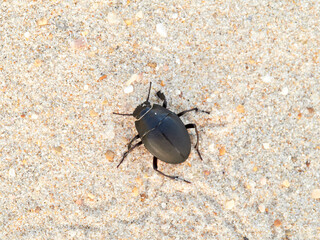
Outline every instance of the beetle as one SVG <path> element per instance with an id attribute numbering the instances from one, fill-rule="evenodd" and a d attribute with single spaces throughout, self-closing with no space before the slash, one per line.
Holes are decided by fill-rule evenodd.
<path id="1" fill-rule="evenodd" d="M 184 124 L 180 118 L 180 117 L 191 111 L 202 112 L 209 114 L 210 112 L 201 110 L 197 108 L 188 109 L 177 114 L 167 109 L 167 101 L 165 96 L 160 90 L 156 94 L 163 102 L 162 106 L 157 104 L 151 104 L 149 100 L 152 82 L 150 85 L 146 101 L 136 107 L 132 114 L 120 113 L 113 112 L 113 114 L 125 116 L 132 116 L 136 118 L 135 122 L 135 126 L 138 133 L 128 144 L 128 150 L 124 153 L 120 162 L 117 166 L 117 169 L 119 167 L 130 152 L 137 147 L 143 144 L 148 151 L 153 155 L 153 166 L 154 170 L 166 177 L 175 180 L 181 180 L 188 183 L 192 183 L 178 176 L 174 176 L 168 175 L 158 170 L 158 159 L 169 164 L 177 164 L 185 162 L 189 156 L 191 149 L 191 143 L 189 134 L 187 129 L 194 128 L 196 133 L 197 139 L 195 146 L 195 148 L 201 160 L 203 160 L 199 150 L 199 133 L 196 124 Z M 140 139 L 140 141 L 133 145 L 134 141 Z"/>

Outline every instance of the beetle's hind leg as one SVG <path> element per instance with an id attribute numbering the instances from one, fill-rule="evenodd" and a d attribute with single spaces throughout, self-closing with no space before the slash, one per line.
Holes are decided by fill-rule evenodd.
<path id="1" fill-rule="evenodd" d="M 160 91 L 159 90 L 156 94 L 163 102 L 163 107 L 166 108 L 167 108 L 167 101 L 165 95 Z"/>
<path id="2" fill-rule="evenodd" d="M 129 142 L 128 146 L 128 150 L 124 153 L 122 158 L 120 162 L 117 166 L 117 168 L 121 165 L 124 160 L 131 151 L 142 144 L 142 141 L 139 142 L 132 146 L 133 141 L 139 138 L 139 135 L 137 135 Z"/>
<path id="3" fill-rule="evenodd" d="M 158 169 L 158 160 L 154 155 L 153 160 L 153 167 L 155 171 L 156 171 L 162 175 L 174 180 L 179 180 L 183 181 L 187 183 L 192 183 L 178 176 L 171 176 L 164 173 L 159 170 Z"/>
<path id="4" fill-rule="evenodd" d="M 196 143 L 195 148 L 201 160 L 203 160 L 198 147 L 199 147 L 199 135 L 196 124 L 189 124 L 185 125 L 186 129 L 193 128 L 194 128 L 196 133 L 197 139 Z"/>

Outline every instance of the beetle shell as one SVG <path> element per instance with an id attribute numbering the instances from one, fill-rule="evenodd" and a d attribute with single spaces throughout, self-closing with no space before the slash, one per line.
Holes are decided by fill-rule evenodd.
<path id="1" fill-rule="evenodd" d="M 191 148 L 191 144 L 190 137 L 184 124 L 181 120 L 176 114 L 165 108 L 155 103 L 142 117 L 135 121 L 135 125 L 143 144 L 150 153 L 162 161 L 172 164 L 178 164 L 184 162 L 188 157 L 190 153 Z"/>

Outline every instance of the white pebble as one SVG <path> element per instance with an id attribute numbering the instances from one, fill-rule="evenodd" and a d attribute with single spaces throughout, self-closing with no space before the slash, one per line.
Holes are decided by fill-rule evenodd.
<path id="1" fill-rule="evenodd" d="M 36 120 L 34 119 L 38 119 L 38 115 L 34 113 L 31 115 L 31 119 Z"/>
<path id="2" fill-rule="evenodd" d="M 115 25 L 120 23 L 120 18 L 115 13 L 111 12 L 109 13 L 108 13 L 107 17 L 108 23 L 109 21 L 109 24 Z"/>
<path id="3" fill-rule="evenodd" d="M 181 91 L 180 90 L 176 90 L 175 93 L 175 95 L 180 95 L 181 93 Z"/>
<path id="4" fill-rule="evenodd" d="M 137 74 L 132 74 L 130 78 L 126 83 L 126 85 L 130 85 L 139 78 L 139 75 Z"/>
<path id="5" fill-rule="evenodd" d="M 178 17 L 178 13 L 173 13 L 172 15 L 172 19 L 177 19 Z"/>
<path id="6" fill-rule="evenodd" d="M 260 204 L 258 207 L 258 208 L 261 213 L 265 212 L 265 208 L 266 209 L 264 204 Z"/>
<path id="7" fill-rule="evenodd" d="M 161 37 L 167 37 L 167 31 L 165 26 L 161 23 L 160 23 L 156 25 L 156 30 Z"/>
<path id="8" fill-rule="evenodd" d="M 89 88 L 89 86 L 88 85 L 84 85 L 84 90 L 88 90 Z"/>
<path id="9" fill-rule="evenodd" d="M 270 149 L 270 144 L 268 143 L 263 143 L 264 150 L 265 149 Z"/>
<path id="10" fill-rule="evenodd" d="M 9 171 L 9 176 L 10 178 L 14 178 L 16 175 L 14 168 L 10 168 Z"/>
<path id="11" fill-rule="evenodd" d="M 311 197 L 314 199 L 320 199 L 320 189 L 314 189 L 312 192 Z"/>
<path id="12" fill-rule="evenodd" d="M 124 88 L 124 92 L 128 94 L 129 93 L 133 92 L 133 87 L 134 86 L 130 85 Z"/>
<path id="13" fill-rule="evenodd" d="M 262 185 L 266 185 L 267 181 L 268 180 L 264 177 L 263 176 L 260 180 L 260 184 Z"/>
<path id="14" fill-rule="evenodd" d="M 30 38 L 31 34 L 29 32 L 25 32 L 27 33 L 24 33 L 24 37 L 26 38 Z"/>
<path id="15" fill-rule="evenodd" d="M 287 95 L 289 91 L 287 87 L 284 87 L 281 92 L 281 95 L 285 95 L 283 96 Z"/>
<path id="16" fill-rule="evenodd" d="M 229 210 L 233 209 L 235 205 L 235 201 L 233 200 L 229 200 L 231 201 L 227 201 L 225 204 L 225 207 L 228 211 Z"/>
<path id="17" fill-rule="evenodd" d="M 162 204 L 161 202 L 161 206 L 164 210 L 165 209 L 167 205 L 164 201 Z"/>
<path id="18" fill-rule="evenodd" d="M 266 83 L 270 83 L 273 79 L 270 75 L 266 75 L 262 77 L 262 81 Z"/>
<path id="19" fill-rule="evenodd" d="M 143 12 L 141 11 L 139 11 L 135 16 L 136 19 L 138 20 L 143 18 L 144 16 Z"/>

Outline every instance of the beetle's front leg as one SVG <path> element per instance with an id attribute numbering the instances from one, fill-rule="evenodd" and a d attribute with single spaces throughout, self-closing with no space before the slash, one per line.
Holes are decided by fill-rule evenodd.
<path id="1" fill-rule="evenodd" d="M 117 166 L 117 168 L 120 166 L 129 153 L 135 148 L 141 145 L 142 145 L 142 141 L 139 142 L 131 147 L 131 143 L 132 144 L 130 141 L 130 148 L 127 149 L 129 150 L 124 153 L 122 158 L 120 162 Z"/>
<path id="2" fill-rule="evenodd" d="M 135 140 L 141 138 L 139 137 L 141 136 L 137 135 L 128 143 L 128 151 L 130 149 L 132 144 Z"/>
<path id="3" fill-rule="evenodd" d="M 154 155 L 153 160 L 153 166 L 154 170 L 161 174 L 162 175 L 174 180 L 178 180 L 185 181 L 187 183 L 192 183 L 178 176 L 171 176 L 164 173 L 159 170 L 158 169 L 158 160 Z"/>
<path id="4" fill-rule="evenodd" d="M 181 112 L 176 115 L 179 117 L 180 117 L 186 113 L 193 111 L 199 112 L 197 111 L 203 112 L 209 114 L 211 113 L 208 111 L 201 110 L 197 108 L 191 108 L 193 109 L 186 110 Z"/>
<path id="5" fill-rule="evenodd" d="M 163 102 L 163 107 L 166 108 L 167 108 L 167 101 L 165 95 L 160 91 L 159 90 L 156 94 Z"/>

